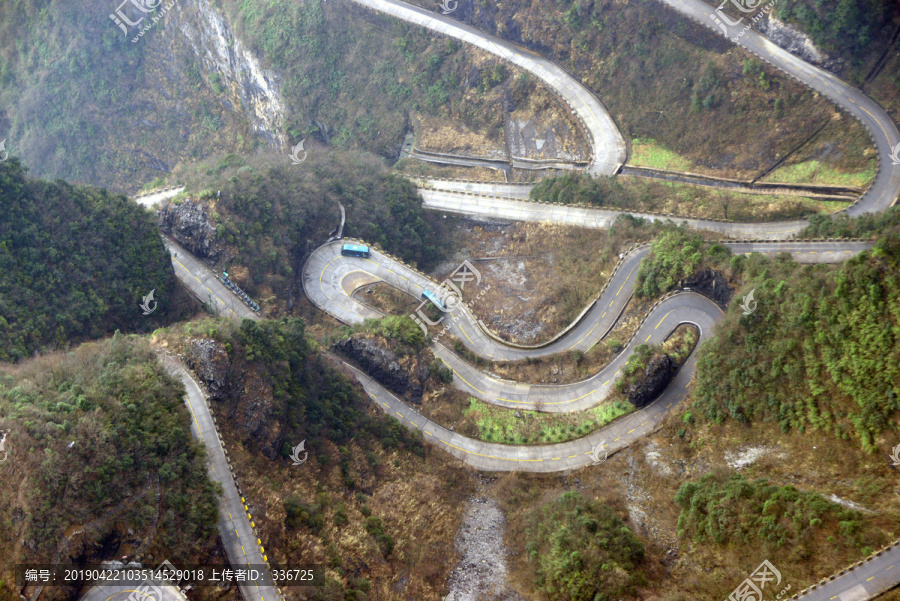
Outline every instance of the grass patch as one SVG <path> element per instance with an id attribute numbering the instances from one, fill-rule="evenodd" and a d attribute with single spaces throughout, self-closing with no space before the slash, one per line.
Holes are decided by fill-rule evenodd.
<path id="1" fill-rule="evenodd" d="M 679 154 L 668 149 L 661 144 L 650 138 L 640 138 L 632 140 L 632 153 L 629 161 L 630 165 L 682 171 L 690 171 L 694 166 L 693 161 Z"/>
<path id="2" fill-rule="evenodd" d="M 521 445 L 530 444 L 550 444 L 568 441 L 585 436 L 591 432 L 636 409 L 633 405 L 622 399 L 613 400 L 588 410 L 569 413 L 544 413 L 536 411 L 519 411 L 487 404 L 473 397 L 469 401 L 469 407 L 464 412 L 464 417 L 470 427 L 471 434 L 486 442 Z"/>
<path id="3" fill-rule="evenodd" d="M 763 181 L 770 182 L 793 183 L 812 183 L 817 184 L 865 187 L 873 180 L 876 174 L 876 164 L 874 160 L 870 160 L 868 166 L 864 171 L 853 173 L 843 173 L 830 166 L 822 164 L 819 160 L 810 160 L 798 164 L 781 167 L 775 170 L 764 178 Z"/>

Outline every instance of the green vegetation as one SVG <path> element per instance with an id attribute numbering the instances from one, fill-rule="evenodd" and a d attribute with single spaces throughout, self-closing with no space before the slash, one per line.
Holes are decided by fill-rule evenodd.
<path id="1" fill-rule="evenodd" d="M 852 186 L 863 188 L 876 176 L 876 161 L 871 159 L 867 168 L 863 171 L 851 173 L 843 173 L 816 160 L 811 160 L 778 168 L 766 176 L 762 181 L 786 183 L 810 183 L 826 185 Z"/>
<path id="2" fill-rule="evenodd" d="M 635 293 L 638 298 L 654 298 L 678 286 L 680 282 L 696 273 L 702 265 L 725 266 L 732 253 L 725 247 L 717 244 L 710 246 L 704 243 L 700 235 L 690 232 L 683 228 L 669 227 L 652 242 L 650 254 L 642 261 L 637 273 L 635 285 Z"/>
<path id="3" fill-rule="evenodd" d="M 51 183 L 29 178 L 18 160 L 14 158 L 0 164 L 0 279 L 0 360 L 19 360 L 42 348 L 104 336 L 116 330 L 146 331 L 185 315 L 183 294 L 179 292 L 169 256 L 157 233 L 153 217 L 136 203 L 102 189 L 71 185 L 59 180 Z M 139 305 L 152 289 L 158 310 L 146 317 Z"/>
<path id="4" fill-rule="evenodd" d="M 492 59 L 474 68 L 461 42 L 433 36 L 423 29 L 352 5 L 335 17 L 324 2 L 295 3 L 288 0 L 226 0 L 222 3 L 239 36 L 262 60 L 282 76 L 286 111 L 286 129 L 294 143 L 311 134 L 337 148 L 363 149 L 385 155 L 394 155 L 409 125 L 408 115 L 417 112 L 432 115 L 446 115 L 450 113 L 474 129 L 489 129 L 496 135 L 501 132 L 502 118 L 487 108 L 486 93 L 512 77 L 499 60 Z M 466 88 L 474 89 L 478 94 L 465 95 Z"/>
<path id="5" fill-rule="evenodd" d="M 368 533 L 374 537 L 385 557 L 389 556 L 392 552 L 394 547 L 394 541 L 392 537 L 384 531 L 384 527 L 380 518 L 376 516 L 368 516 L 365 521 L 365 528 Z"/>
<path id="6" fill-rule="evenodd" d="M 234 257 L 221 267 L 232 273 L 232 265 L 247 268 L 247 277 L 238 276 L 238 282 L 251 296 L 273 293 L 283 300 L 301 294 L 299 276 L 303 262 L 311 251 L 325 241 L 340 222 L 339 202 L 346 208 L 345 236 L 360 238 L 392 253 L 409 263 L 426 269 L 442 258 L 443 221 L 437 213 L 423 210 L 420 198 L 413 184 L 404 178 L 386 173 L 383 164 L 373 158 L 360 155 L 330 152 L 309 157 L 302 169 L 289 166 L 272 166 L 272 158 L 265 156 L 245 157 L 230 155 L 179 172 L 188 183 L 192 198 L 200 199 L 219 216 L 218 243 L 236 251 L 228 254 Z"/>
<path id="7" fill-rule="evenodd" d="M 407 314 L 400 316 L 388 316 L 376 319 L 366 319 L 363 323 L 347 328 L 348 334 L 361 333 L 383 337 L 389 340 L 397 342 L 392 349 L 399 354 L 404 355 L 417 354 L 425 349 L 427 345 L 427 340 L 423 331 Z"/>
<path id="8" fill-rule="evenodd" d="M 757 194 L 633 176 L 608 177 L 602 176 L 594 178 L 579 171 L 542 179 L 531 191 L 530 200 L 599 207 L 638 212 L 721 219 L 743 222 L 753 222 L 796 219 L 819 213 L 830 213 L 847 206 L 849 201 L 829 201 L 797 196 Z"/>
<path id="9" fill-rule="evenodd" d="M 900 231 L 900 207 L 894 206 L 883 212 L 866 214 L 852 219 L 843 214 L 835 216 L 814 216 L 810 218 L 809 225 L 797 236 L 801 238 L 817 238 L 821 237 L 830 238 L 838 237 L 843 238 L 864 238 L 888 234 L 897 235 Z"/>
<path id="10" fill-rule="evenodd" d="M 814 428 L 854 442 L 873 452 L 877 434 L 897 429 L 900 395 L 900 236 L 893 234 L 875 244 L 874 250 L 864 252 L 836 268 L 823 265 L 801 266 L 784 254 L 771 261 L 759 255 L 732 259 L 735 268 L 744 275 L 744 291 L 754 290 L 759 309 L 744 317 L 735 305 L 710 342 L 701 349 L 693 398 L 695 414 L 717 422 L 730 418 L 745 422 L 775 420 L 784 431 Z"/>
<path id="11" fill-rule="evenodd" d="M 796 2 L 780 4 L 777 13 L 778 18 L 798 25 L 803 32 L 809 35 L 815 44 L 827 52 L 839 55 L 853 64 L 859 64 L 868 53 L 883 49 L 883 44 L 873 42 L 886 40 L 892 32 L 891 17 L 897 15 L 898 8 L 891 3 L 862 0 L 799 0 Z"/>
<path id="12" fill-rule="evenodd" d="M 690 171 L 694 165 L 692 161 L 666 148 L 652 139 L 646 138 L 632 140 L 632 153 L 628 163 L 638 166 L 644 166 L 653 168 L 680 171 Z"/>
<path id="13" fill-rule="evenodd" d="M 617 389 L 621 392 L 625 392 L 634 381 L 646 368 L 652 357 L 663 354 L 663 348 L 659 345 L 640 344 L 635 349 L 628 359 L 625 366 L 622 369 L 622 375 L 616 383 Z"/>
<path id="14" fill-rule="evenodd" d="M 176 20 L 205 30 L 212 15 L 142 13 L 130 4 L 121 9 L 133 20 L 159 18 L 160 23 L 132 44 L 138 26 L 125 33 L 105 16 L 116 8 L 101 0 L 50 7 L 38 0 L 23 0 L 0 6 L 0 105 L 6 107 L 3 129 L 12 153 L 28 160 L 42 177 L 61 177 L 131 191 L 172 168 L 219 151 L 251 152 L 268 144 L 252 130 L 249 114 L 241 108 L 234 79 L 203 67 L 189 44 L 174 43 L 182 34 L 171 31 Z M 294 143 L 310 135 L 335 148 L 358 148 L 394 157 L 414 112 L 441 116 L 453 111 L 473 128 L 501 132 L 502 115 L 485 107 L 493 100 L 486 92 L 512 78 L 497 59 L 475 68 L 460 43 L 432 36 L 422 29 L 354 7 L 329 15 L 330 6 L 319 1 L 300 4 L 286 0 L 223 0 L 212 8 L 233 28 L 236 38 L 259 59 L 261 66 L 281 82 L 276 88 L 284 113 L 284 129 Z M 465 96 L 461 83 L 472 73 L 470 88 L 481 93 Z M 244 72 L 240 84 L 249 84 Z"/>
<path id="15" fill-rule="evenodd" d="M 219 486 L 208 479 L 204 449 L 190 436 L 191 417 L 182 399 L 183 385 L 166 372 L 143 340 L 117 334 L 106 341 L 82 345 L 67 354 L 53 353 L 14 366 L 0 366 L 0 422 L 11 431 L 9 464 L 0 498 L 0 545 L 10 563 L 49 562 L 67 530 L 99 518 L 118 516 L 85 531 L 84 542 L 87 550 L 117 532 L 117 522 L 126 521 L 136 534 L 129 539 L 155 540 L 146 550 L 158 557 L 209 557 L 216 545 Z M 158 505 L 155 496 L 157 478 L 162 493 Z"/>
<path id="16" fill-rule="evenodd" d="M 631 386 L 639 382 L 645 377 L 647 368 L 651 360 L 666 353 L 661 345 L 640 344 L 635 349 L 628 359 L 625 366 L 622 369 L 622 374 L 616 382 L 616 387 L 618 391 L 624 394 L 629 390 Z"/>
<path id="17" fill-rule="evenodd" d="M 324 517 L 322 514 L 323 507 L 312 504 L 305 504 L 297 497 L 292 495 L 285 498 L 283 502 L 283 507 L 285 511 L 285 526 L 287 530 L 296 530 L 304 527 L 314 533 L 318 533 L 324 525 Z"/>
<path id="18" fill-rule="evenodd" d="M 339 445 L 354 439 L 363 444 L 366 439 L 378 440 L 384 448 L 390 449 L 402 445 L 416 454 L 425 454 L 421 437 L 406 429 L 395 420 L 380 414 L 373 416 L 364 410 L 364 400 L 344 375 L 325 364 L 306 335 L 304 321 L 298 318 L 283 318 L 279 320 L 243 320 L 238 329 L 230 336 L 217 331 L 218 338 L 227 339 L 233 349 L 231 356 L 244 359 L 264 382 L 271 383 L 274 408 L 271 418 L 281 425 L 283 443 L 281 452 L 284 457 L 290 456 L 290 445 L 285 441 L 309 439 L 310 448 L 326 448 L 325 439 Z"/>
<path id="19" fill-rule="evenodd" d="M 583 172 L 576 172 L 541 180 L 530 192 L 530 200 L 555 203 L 592 205 L 625 208 L 631 199 L 626 191 L 614 176 L 607 177 L 601 176 L 595 178 Z"/>
<path id="20" fill-rule="evenodd" d="M 619 400 L 609 401 L 591 409 L 583 411 L 563 413 L 547 413 L 527 410 L 517 411 L 482 402 L 473 397 L 469 399 L 469 406 L 464 412 L 464 418 L 459 431 L 484 441 L 505 444 L 550 444 L 567 441 L 582 437 L 622 416 L 634 411 L 635 407 L 626 401 Z"/>
<path id="21" fill-rule="evenodd" d="M 646 583 L 646 578 L 640 570 L 644 557 L 644 546 L 616 513 L 609 507 L 588 499 L 577 492 L 566 492 L 547 503 L 532 510 L 526 535 L 526 554 L 535 571 L 534 587 L 544 598 L 571 601 L 589 601 L 619 598 L 624 595 L 635 595 L 635 587 Z"/>
<path id="22" fill-rule="evenodd" d="M 453 371 L 439 358 L 435 358 L 433 362 L 429 366 L 429 373 L 440 381 L 447 384 L 451 383 L 453 380 Z"/>
<path id="23" fill-rule="evenodd" d="M 811 557 L 827 536 L 839 537 L 842 545 L 849 545 L 859 549 L 883 545 L 887 538 L 876 529 L 866 526 L 859 512 L 847 509 L 826 500 L 818 493 L 797 491 L 792 485 L 779 487 L 762 480 L 751 482 L 742 475 L 717 473 L 704 475 L 699 481 L 683 483 L 674 498 L 681 511 L 678 521 L 679 538 L 691 537 L 698 544 L 710 542 L 720 545 L 752 545 L 757 549 L 761 543 L 766 549 L 789 548 L 795 557 Z"/>

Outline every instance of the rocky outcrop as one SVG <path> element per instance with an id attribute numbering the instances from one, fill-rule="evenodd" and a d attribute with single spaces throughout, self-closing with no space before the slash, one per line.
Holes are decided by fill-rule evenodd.
<path id="1" fill-rule="evenodd" d="M 828 56 L 817 48 L 809 37 L 794 27 L 781 21 L 771 12 L 769 12 L 756 23 L 759 30 L 774 43 L 786 50 L 802 58 L 808 62 L 821 65 L 828 60 Z"/>
<path id="2" fill-rule="evenodd" d="M 229 425 L 242 441 L 249 441 L 267 457 L 274 459 L 279 456 L 282 443 L 282 428 L 278 420 L 273 419 L 274 407 L 272 387 L 253 371 L 233 364 L 223 344 L 212 339 L 204 338 L 189 340 L 185 361 L 205 387 L 214 406 L 221 406 L 227 413 Z"/>
<path id="3" fill-rule="evenodd" d="M 195 255 L 216 262 L 221 252 L 221 248 L 218 242 L 216 229 L 209 217 L 203 204 L 189 199 L 177 205 L 166 200 L 161 204 L 158 215 L 158 223 L 160 230 L 171 237 L 177 242 Z"/>
<path id="4" fill-rule="evenodd" d="M 207 0 L 186 0 L 175 5 L 175 9 L 170 17 L 177 29 L 188 41 L 202 65 L 201 72 L 217 75 L 223 87 L 229 92 L 233 104 L 239 104 L 248 118 L 255 132 L 272 148 L 283 148 L 288 141 L 283 129 L 284 104 L 281 91 L 281 78 L 277 73 L 263 68 L 258 58 L 235 36 L 232 28 L 222 13 Z"/>
<path id="5" fill-rule="evenodd" d="M 211 339 L 194 339 L 189 342 L 186 362 L 198 377 L 203 381 L 212 397 L 219 399 L 223 399 L 226 392 L 227 376 L 230 363 L 228 355 L 221 344 Z"/>
<path id="6" fill-rule="evenodd" d="M 638 375 L 626 391 L 627 399 L 638 408 L 644 407 L 660 395 L 668 385 L 675 373 L 675 363 L 668 354 L 657 354 L 650 359 L 642 375 Z"/>
<path id="7" fill-rule="evenodd" d="M 732 297 L 734 291 L 730 288 L 726 279 L 720 272 L 709 269 L 704 269 L 681 282 L 683 287 L 689 287 L 694 291 L 701 293 L 714 301 L 724 308 L 726 308 Z"/>
<path id="8" fill-rule="evenodd" d="M 407 395 L 410 400 L 416 403 L 421 403 L 425 382 L 429 374 L 427 367 L 413 357 L 401 357 L 389 348 L 386 342 L 359 336 L 353 336 L 334 343 L 333 348 L 356 362 L 363 370 L 380 383 L 398 394 Z"/>

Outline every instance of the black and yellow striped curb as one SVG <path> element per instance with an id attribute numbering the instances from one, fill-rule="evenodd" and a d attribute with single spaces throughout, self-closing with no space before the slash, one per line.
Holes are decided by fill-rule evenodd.
<path id="1" fill-rule="evenodd" d="M 900 538 L 888 544 L 881 549 L 872 553 L 862 560 L 827 577 L 823 578 L 818 582 L 806 588 L 789 598 L 791 600 L 799 599 L 807 593 L 815 590 L 835 580 L 840 577 L 850 573 L 856 569 L 879 557 L 885 552 L 894 548 L 900 546 Z M 885 591 L 880 591 L 870 595 L 858 601 L 865 601 L 868 599 L 873 599 Z"/>

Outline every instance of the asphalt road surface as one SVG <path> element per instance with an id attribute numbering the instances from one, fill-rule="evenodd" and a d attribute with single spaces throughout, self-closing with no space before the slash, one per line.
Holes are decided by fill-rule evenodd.
<path id="1" fill-rule="evenodd" d="M 223 445 L 215 429 L 214 422 L 199 385 L 180 362 L 168 356 L 162 356 L 161 360 L 166 369 L 184 383 L 186 391 L 185 400 L 192 414 L 192 433 L 206 446 L 211 477 L 222 485 L 223 493 L 219 509 L 219 529 L 230 565 L 234 568 L 250 566 L 260 570 L 266 563 L 236 487 L 225 455 Z M 239 585 L 244 601 L 279 601 L 280 597 L 273 587 L 254 583 Z M 271 573 L 267 574 L 267 581 L 272 582 Z"/>
<path id="2" fill-rule="evenodd" d="M 543 81 L 561 96 L 584 125 L 591 144 L 592 158 L 587 170 L 591 174 L 611 175 L 617 172 L 626 159 L 626 144 L 611 117 L 596 96 L 555 63 L 529 50 L 497 37 L 487 34 L 447 16 L 441 15 L 397 0 L 354 0 L 359 4 L 478 47 L 492 54 L 515 64 Z"/>
<path id="3" fill-rule="evenodd" d="M 520 447 L 487 444 L 462 437 L 428 421 L 357 369 L 351 368 L 374 401 L 409 427 L 423 430 L 426 438 L 481 470 L 559 471 L 594 463 L 591 453 L 596 445 L 611 453 L 653 429 L 665 413 L 685 397 L 696 357 L 692 354 L 659 400 L 579 440 L 553 445 Z M 742 28 L 716 24 L 714 8 L 698 0 L 662 0 L 671 7 L 730 37 L 758 56 L 826 96 L 860 120 L 872 135 L 880 160 L 879 171 L 870 189 L 846 212 L 851 216 L 884 210 L 896 202 L 900 189 L 900 166 L 892 165 L 890 151 L 900 140 L 896 125 L 875 102 L 829 73 L 807 64 L 750 29 L 737 37 Z M 531 52 L 440 15 L 394 0 L 355 0 L 361 4 L 480 47 L 535 74 L 565 98 L 587 129 L 594 155 L 588 171 L 593 174 L 614 174 L 624 161 L 624 141 L 597 98 L 555 64 Z M 352 323 L 376 313 L 350 299 L 347 288 L 358 282 L 384 280 L 418 298 L 424 288 L 436 284 L 386 257 L 377 256 L 362 268 L 340 257 L 332 243 L 317 250 L 304 269 L 304 286 L 313 302 L 342 321 Z M 575 349 L 592 344 L 614 323 L 628 297 L 634 267 L 623 262 L 604 294 L 565 335 L 539 349 L 518 349 L 503 345 L 475 325 L 462 304 L 456 310 L 462 315 L 452 326 L 466 346 L 489 358 L 510 358 L 559 352 L 566 344 Z M 483 197 L 481 193 L 496 195 L 494 184 L 471 184 L 470 190 L 422 190 L 426 207 L 476 216 L 566 223 L 588 227 L 607 227 L 620 212 L 524 202 L 521 187 L 508 190 L 512 198 Z M 613 363 L 591 382 L 559 387 L 526 387 L 489 378 L 456 359 L 454 370 L 472 379 L 462 385 L 482 386 L 489 400 L 523 406 L 542 405 L 545 411 L 556 401 L 574 408 L 581 401 L 576 396 L 589 388 L 585 403 L 596 403 L 620 365 Z M 653 310 L 631 344 L 662 337 L 678 323 L 695 323 L 706 338 L 721 313 L 709 300 L 691 292 L 669 297 Z M 898 551 L 894 549 L 803 598 L 856 601 L 899 580 L 894 574 Z M 790 237 L 806 224 L 802 221 L 761 224 L 739 224 L 674 217 L 674 221 L 736 237 L 778 240 Z M 242 317 L 242 306 L 225 287 L 215 288 L 216 281 L 205 278 L 201 264 L 179 259 L 175 269 L 181 279 L 201 298 L 209 294 L 225 314 Z M 815 262 L 838 260 L 865 248 L 865 242 L 833 242 L 818 246 L 814 243 L 797 243 L 788 249 L 800 260 Z M 747 247 L 733 246 L 734 252 L 772 252 L 776 249 L 757 244 Z M 626 261 L 640 261 L 637 252 Z"/>
<path id="4" fill-rule="evenodd" d="M 176 586 L 164 584 L 157 584 L 147 593 L 146 588 L 132 585 L 118 585 L 108 584 L 106 585 L 93 587 L 82 597 L 80 601 L 127 601 L 134 592 L 139 601 L 186 601 L 185 597 L 181 594 Z"/>

